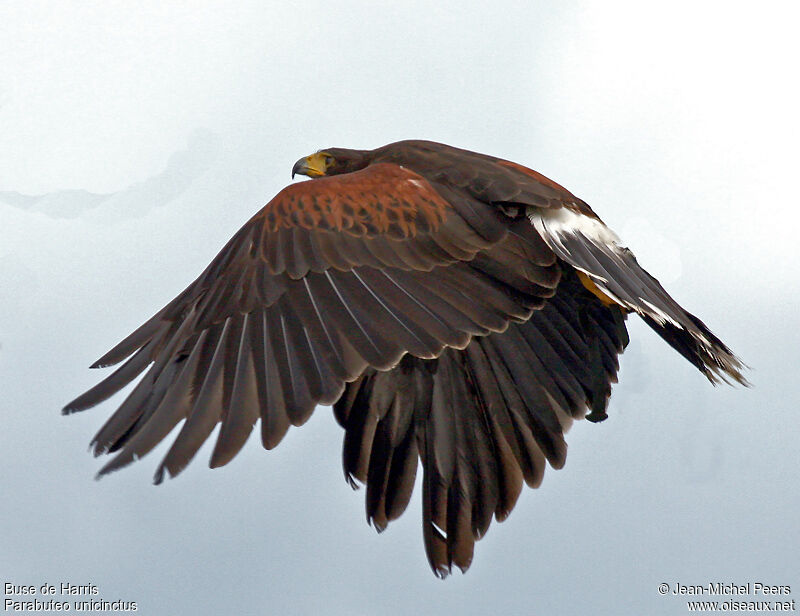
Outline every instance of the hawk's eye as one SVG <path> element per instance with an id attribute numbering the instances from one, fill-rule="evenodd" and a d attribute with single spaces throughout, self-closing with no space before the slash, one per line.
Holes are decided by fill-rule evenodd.
<path id="1" fill-rule="evenodd" d="M 334 163 L 334 159 L 332 156 L 328 155 L 326 155 L 324 161 L 326 166 L 330 166 Z"/>

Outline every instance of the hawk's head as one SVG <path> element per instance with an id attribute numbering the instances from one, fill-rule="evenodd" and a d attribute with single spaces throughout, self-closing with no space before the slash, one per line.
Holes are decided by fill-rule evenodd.
<path id="1" fill-rule="evenodd" d="M 296 174 L 305 175 L 312 178 L 335 175 L 357 171 L 367 166 L 370 161 L 369 157 L 370 151 L 339 148 L 328 148 L 302 158 L 295 163 L 292 170 L 292 178 Z"/>

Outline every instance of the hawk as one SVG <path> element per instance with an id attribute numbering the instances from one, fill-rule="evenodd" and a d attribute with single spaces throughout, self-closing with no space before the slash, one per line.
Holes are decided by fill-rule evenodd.
<path id="1" fill-rule="evenodd" d="M 344 430 L 343 467 L 350 485 L 365 484 L 367 520 L 380 532 L 407 508 L 421 461 L 424 545 L 433 572 L 443 578 L 455 566 L 465 571 L 472 561 L 475 541 L 485 535 L 493 517 L 502 522 L 512 510 L 524 485 L 538 487 L 546 466 L 563 467 L 567 449 L 564 436 L 573 419 L 604 420 L 619 357 L 628 342 L 625 317 L 634 312 L 713 383 L 734 381 L 746 385 L 742 363 L 702 321 L 679 305 L 584 201 L 545 176 L 513 162 L 428 141 L 402 141 L 372 150 L 329 148 L 298 160 L 292 171 L 313 179 L 287 186 L 241 228 L 193 283 L 91 367 L 104 367 L 126 360 L 116 371 L 65 407 L 64 413 L 78 412 L 104 401 L 144 372 L 143 377 L 91 441 L 94 454 L 115 453 L 98 475 L 117 470 L 145 455 L 183 421 L 181 429 L 155 472 L 155 484 L 182 471 L 220 423 L 209 466 L 224 466 L 241 450 L 258 420 L 264 448 L 275 448 L 291 426 L 303 425 L 318 405 L 330 405 Z"/>

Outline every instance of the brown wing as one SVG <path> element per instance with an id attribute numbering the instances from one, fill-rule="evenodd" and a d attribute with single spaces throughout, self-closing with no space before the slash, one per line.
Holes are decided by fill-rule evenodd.
<path id="1" fill-rule="evenodd" d="M 218 423 L 222 423 L 210 466 L 224 465 L 240 450 L 259 417 L 264 447 L 275 447 L 290 426 L 305 423 L 317 404 L 337 401 L 346 383 L 356 379 L 367 369 L 392 369 L 406 352 L 423 360 L 438 357 L 445 347 L 464 348 L 473 336 L 506 330 L 509 321 L 524 321 L 554 292 L 560 273 L 553 254 L 527 223 L 509 234 L 508 221 L 497 209 L 466 194 L 451 195 L 411 170 L 381 162 L 354 173 L 295 184 L 282 191 L 235 235 L 197 280 L 169 304 L 97 362 L 100 367 L 128 359 L 115 373 L 65 407 L 65 413 L 85 409 L 111 396 L 144 371 L 143 378 L 92 441 L 94 453 L 119 452 L 101 471 L 101 475 L 126 465 L 150 451 L 182 420 L 186 420 L 155 475 L 159 483 L 165 470 L 173 477 L 187 465 Z"/>
<path id="2" fill-rule="evenodd" d="M 406 355 L 397 367 L 385 373 L 369 369 L 348 387 L 334 407 L 338 422 L 345 428 L 343 463 L 347 478 L 365 483 L 367 518 L 380 531 L 403 513 L 409 501 L 416 474 L 418 455 L 423 462 L 423 532 L 428 560 L 437 576 L 446 576 L 454 565 L 464 570 L 471 564 L 475 541 L 486 533 L 493 515 L 502 522 L 514 507 L 524 481 L 533 488 L 541 483 L 546 460 L 557 469 L 565 463 L 566 447 L 562 434 L 574 418 L 584 417 L 588 407 L 598 420 L 603 415 L 618 368 L 617 356 L 628 342 L 622 310 L 604 305 L 584 288 L 571 268 L 566 266 L 556 294 L 526 322 L 511 324 L 505 332 L 472 339 L 464 351 L 448 349 L 435 360 L 424 361 Z"/>
<path id="3" fill-rule="evenodd" d="M 491 203 L 509 215 L 528 215 L 539 233 L 558 257 L 582 273 L 586 285 L 601 297 L 636 313 L 668 343 L 695 366 L 714 384 L 725 381 L 748 385 L 743 373 L 745 365 L 700 319 L 679 305 L 657 281 L 639 265 L 632 252 L 624 247 L 586 203 L 555 182 L 535 171 L 516 163 L 431 142 L 409 141 L 381 148 L 388 160 L 400 153 L 412 163 L 411 167 L 433 180 L 447 185 L 455 195 L 468 195 L 479 201 Z"/>

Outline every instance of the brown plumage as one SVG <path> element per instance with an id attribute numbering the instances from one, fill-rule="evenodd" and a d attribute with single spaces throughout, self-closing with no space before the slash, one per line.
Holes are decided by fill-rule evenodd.
<path id="1" fill-rule="evenodd" d="M 743 383 L 741 361 L 698 319 L 679 306 L 584 202 L 556 183 L 519 164 L 430 142 L 404 141 L 370 151 L 332 148 L 299 160 L 293 171 L 316 179 L 286 187 L 238 231 L 207 268 L 185 291 L 94 364 L 96 368 L 128 360 L 106 379 L 65 407 L 65 413 L 83 410 L 105 400 L 145 371 L 143 378 L 92 440 L 94 454 L 116 453 L 99 475 L 118 469 L 151 451 L 182 420 L 181 430 L 156 471 L 155 483 L 182 471 L 217 425 L 221 424 L 210 462 L 212 468 L 228 463 L 242 447 L 259 419 L 263 446 L 275 448 L 291 425 L 302 425 L 318 404 L 333 404 L 336 419 L 344 428 L 343 467 L 350 484 L 365 483 L 368 520 L 380 531 L 406 510 L 420 459 L 423 467 L 423 533 L 428 560 L 437 576 L 471 565 L 475 541 L 485 534 L 493 517 L 503 521 L 513 508 L 524 482 L 533 488 L 541 483 L 546 462 L 559 469 L 567 458 L 564 433 L 574 418 L 604 419 L 621 352 L 628 341 L 624 320 L 634 311 L 713 382 L 730 379 Z"/>

